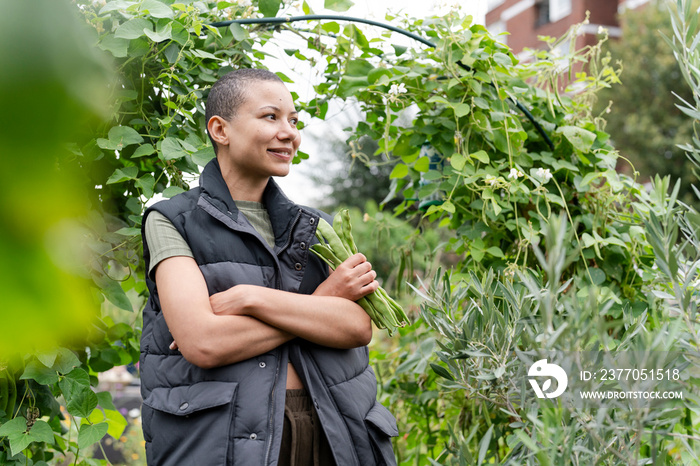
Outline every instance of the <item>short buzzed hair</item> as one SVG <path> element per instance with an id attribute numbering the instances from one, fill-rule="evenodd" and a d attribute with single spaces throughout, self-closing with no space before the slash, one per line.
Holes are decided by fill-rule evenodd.
<path id="1" fill-rule="evenodd" d="M 215 83 L 210 90 L 205 107 L 205 126 L 213 116 L 219 116 L 228 122 L 235 116 L 238 109 L 245 99 L 245 92 L 249 84 L 256 81 L 272 81 L 284 83 L 275 73 L 262 69 L 239 69 L 226 74 Z M 207 130 L 207 133 L 213 145 L 215 153 L 218 153 L 218 148 L 216 142 L 212 139 Z"/>

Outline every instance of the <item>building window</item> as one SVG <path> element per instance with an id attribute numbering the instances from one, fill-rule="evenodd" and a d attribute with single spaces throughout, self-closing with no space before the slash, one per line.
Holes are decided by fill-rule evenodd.
<path id="1" fill-rule="evenodd" d="M 539 27 L 545 24 L 558 21 L 572 13 L 572 0 L 536 0 L 535 5 L 535 27 Z"/>
<path id="2" fill-rule="evenodd" d="M 550 5 L 549 10 L 549 18 L 550 22 L 555 22 L 560 20 L 572 13 L 572 0 L 549 0 Z"/>
<path id="3" fill-rule="evenodd" d="M 535 4 L 535 27 L 537 28 L 546 24 L 550 22 L 550 0 L 537 0 Z"/>

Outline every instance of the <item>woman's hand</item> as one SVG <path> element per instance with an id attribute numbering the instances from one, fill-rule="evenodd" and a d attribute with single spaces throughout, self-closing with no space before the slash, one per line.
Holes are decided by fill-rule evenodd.
<path id="1" fill-rule="evenodd" d="M 375 280 L 377 275 L 363 254 L 359 253 L 350 257 L 335 269 L 326 280 L 319 285 L 313 295 L 341 297 L 352 301 L 356 301 L 361 298 L 375 291 L 379 287 L 379 283 Z"/>
<path id="2" fill-rule="evenodd" d="M 246 298 L 250 296 L 250 293 L 254 293 L 258 287 L 254 287 L 250 285 L 236 285 L 228 290 L 210 295 L 209 300 L 214 314 L 221 315 L 248 315 L 248 301 Z"/>

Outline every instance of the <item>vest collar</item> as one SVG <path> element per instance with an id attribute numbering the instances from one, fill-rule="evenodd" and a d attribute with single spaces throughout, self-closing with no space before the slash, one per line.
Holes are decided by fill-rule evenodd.
<path id="1" fill-rule="evenodd" d="M 269 214 L 275 238 L 275 243 L 285 242 L 288 230 L 300 211 L 300 207 L 287 198 L 273 178 L 270 178 L 264 192 L 262 201 Z M 200 177 L 200 187 L 210 198 L 215 206 L 223 212 L 228 212 L 235 222 L 238 217 L 239 211 L 232 197 L 222 174 L 218 160 L 215 158 L 206 165 Z"/>

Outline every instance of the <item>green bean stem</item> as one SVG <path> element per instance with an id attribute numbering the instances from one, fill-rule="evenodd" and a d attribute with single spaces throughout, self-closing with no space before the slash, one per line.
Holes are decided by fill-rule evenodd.
<path id="1" fill-rule="evenodd" d="M 333 269 L 337 267 L 352 255 L 357 253 L 357 247 L 351 232 L 351 226 L 348 210 L 343 210 L 336 215 L 332 226 L 324 220 L 320 219 L 317 226 L 316 235 L 321 243 L 311 246 L 312 251 Z M 386 329 L 391 337 L 395 328 L 404 326 L 409 323 L 408 317 L 401 306 L 387 294 L 385 290 L 380 286 L 377 290 L 356 301 L 365 311 L 377 327 L 381 329 Z"/>

